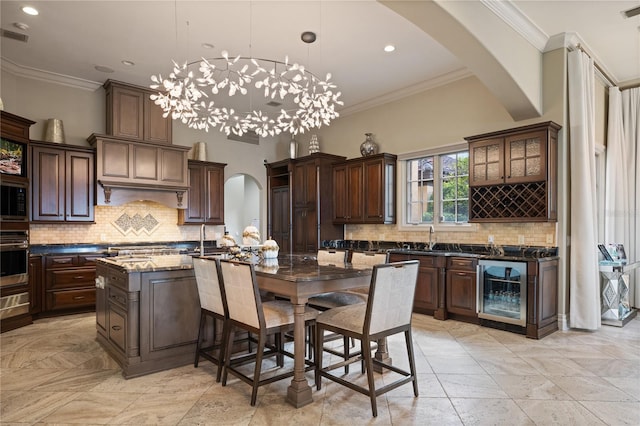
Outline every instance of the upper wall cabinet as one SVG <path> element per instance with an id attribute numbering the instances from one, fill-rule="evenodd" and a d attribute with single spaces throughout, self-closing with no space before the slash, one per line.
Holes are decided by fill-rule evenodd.
<path id="1" fill-rule="evenodd" d="M 469 142 L 470 162 L 469 166 L 470 204 L 470 222 L 526 221 L 556 221 L 557 215 L 557 137 L 560 126 L 552 122 L 543 123 L 464 138 Z"/>
<path id="2" fill-rule="evenodd" d="M 106 131 L 111 136 L 124 138 L 147 142 L 172 144 L 172 121 L 170 117 L 164 118 L 162 109 L 151 100 L 150 96 L 154 91 L 141 87 L 111 80 L 108 80 L 104 85 L 106 93 L 107 110 Z"/>
<path id="3" fill-rule="evenodd" d="M 94 149 L 54 143 L 32 141 L 30 148 L 32 167 L 31 173 L 32 201 L 31 206 L 32 222 L 52 222 L 61 223 L 94 222 Z"/>
<path id="4" fill-rule="evenodd" d="M 395 223 L 395 210 L 396 198 L 395 191 L 396 155 L 384 153 L 375 155 L 347 160 L 333 165 L 333 223 L 340 224 L 353 224 L 357 223 L 376 224 L 390 224 Z"/>
<path id="5" fill-rule="evenodd" d="M 189 194 L 187 208 L 178 210 L 178 224 L 193 224 L 224 225 L 224 168 L 227 164 L 189 160 L 188 163 L 188 172 Z"/>

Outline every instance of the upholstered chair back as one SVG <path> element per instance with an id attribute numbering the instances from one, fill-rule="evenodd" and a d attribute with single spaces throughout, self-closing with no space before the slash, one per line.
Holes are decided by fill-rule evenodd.
<path id="1" fill-rule="evenodd" d="M 255 273 L 251 264 L 226 260 L 221 260 L 220 263 L 228 309 L 229 317 L 231 319 L 258 329 L 260 326 L 259 310 L 262 309 L 260 304 L 259 293 L 255 279 Z"/>
<path id="2" fill-rule="evenodd" d="M 365 327 L 369 326 L 369 334 L 373 334 L 405 325 L 410 324 L 415 290 L 417 280 L 419 261 L 406 261 L 374 266 L 368 301 L 367 314 L 365 320 Z"/>
<path id="3" fill-rule="evenodd" d="M 218 262 L 214 259 L 194 258 L 193 263 L 196 280 L 201 308 L 208 310 L 221 316 L 225 315 L 222 295 Z"/>
<path id="4" fill-rule="evenodd" d="M 353 252 L 351 258 L 351 264 L 354 266 L 367 266 L 372 267 L 375 265 L 383 264 L 387 262 L 387 253 L 377 253 L 357 252 Z"/>

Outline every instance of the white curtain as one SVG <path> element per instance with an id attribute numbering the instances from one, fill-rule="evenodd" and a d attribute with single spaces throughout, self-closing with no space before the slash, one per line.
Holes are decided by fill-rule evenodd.
<path id="1" fill-rule="evenodd" d="M 614 86 L 609 92 L 609 112 L 607 146 L 606 205 L 605 222 L 605 236 L 606 242 L 618 242 L 624 244 L 627 256 L 630 261 L 640 261 L 640 126 L 640 87 L 621 91 Z M 631 306 L 640 307 L 640 284 L 638 271 L 633 271 L 630 275 Z"/>
<path id="2" fill-rule="evenodd" d="M 569 123 L 570 179 L 570 261 L 569 265 L 570 273 L 569 325 L 573 328 L 595 330 L 601 327 L 600 296 L 597 245 L 596 189 L 595 146 L 595 108 L 594 65 L 591 57 L 578 50 L 568 53 Z"/>

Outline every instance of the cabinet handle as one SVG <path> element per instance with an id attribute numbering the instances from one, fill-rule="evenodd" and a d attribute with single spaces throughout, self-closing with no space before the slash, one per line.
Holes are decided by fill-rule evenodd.
<path id="1" fill-rule="evenodd" d="M 75 276 L 74 279 L 79 280 L 86 278 L 83 276 Z"/>
<path id="2" fill-rule="evenodd" d="M 461 276 L 466 276 L 467 274 L 463 272 L 459 272 L 457 273 L 456 274 L 456 275 Z"/>
<path id="3" fill-rule="evenodd" d="M 123 328 L 120 326 L 112 326 L 111 328 L 115 331 L 119 331 Z"/>
<path id="4" fill-rule="evenodd" d="M 73 300 L 81 300 L 85 299 L 85 296 L 75 296 L 74 295 Z"/>

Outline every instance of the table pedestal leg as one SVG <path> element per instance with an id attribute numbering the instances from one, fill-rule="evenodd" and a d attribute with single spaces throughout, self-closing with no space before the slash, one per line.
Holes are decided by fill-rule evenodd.
<path id="1" fill-rule="evenodd" d="M 377 345 L 377 349 L 374 358 L 379 361 L 388 365 L 392 365 L 392 360 L 389 356 L 387 345 L 387 339 L 383 338 L 378 340 Z M 384 369 L 376 364 L 373 365 L 373 370 L 378 373 L 383 373 Z"/>
<path id="2" fill-rule="evenodd" d="M 304 301 L 297 301 L 294 305 L 294 376 L 291 383 L 287 390 L 287 396 L 286 400 L 297 409 L 312 402 L 313 402 L 311 388 L 308 383 L 305 374 L 305 323 L 304 316 L 306 300 Z"/>

